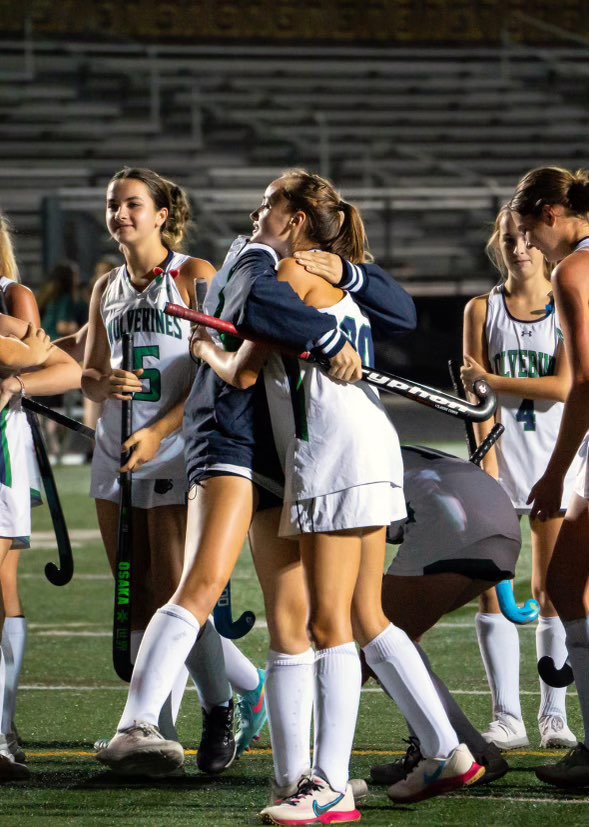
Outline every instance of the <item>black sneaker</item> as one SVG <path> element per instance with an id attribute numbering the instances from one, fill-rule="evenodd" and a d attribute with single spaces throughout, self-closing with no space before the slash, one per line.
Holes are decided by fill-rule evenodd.
<path id="1" fill-rule="evenodd" d="M 236 752 L 236 744 L 233 732 L 233 700 L 230 700 L 228 706 L 215 706 L 209 714 L 203 709 L 203 722 L 202 733 L 196 761 L 198 768 L 203 772 L 209 774 L 219 774 L 229 767 L 233 762 Z"/>
<path id="2" fill-rule="evenodd" d="M 371 768 L 370 773 L 372 779 L 376 784 L 391 785 L 395 784 L 404 779 L 421 760 L 423 757 L 420 751 L 419 741 L 416 737 L 412 736 L 405 742 L 409 745 L 404 756 L 396 761 L 389 763 L 377 765 Z"/>
<path id="3" fill-rule="evenodd" d="M 485 772 L 483 776 L 472 784 L 471 786 L 485 785 L 497 780 L 504 776 L 510 769 L 508 762 L 505 760 L 499 748 L 492 744 L 488 744 L 483 753 L 477 753 L 473 752 L 476 762 L 485 767 Z"/>
<path id="4" fill-rule="evenodd" d="M 576 747 L 568 752 L 565 757 L 555 764 L 537 767 L 535 773 L 538 779 L 561 788 L 581 788 L 589 786 L 589 749 L 579 742 Z"/>

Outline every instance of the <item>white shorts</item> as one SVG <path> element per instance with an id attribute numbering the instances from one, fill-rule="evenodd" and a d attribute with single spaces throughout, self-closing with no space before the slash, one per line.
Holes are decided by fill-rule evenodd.
<path id="1" fill-rule="evenodd" d="M 515 539 L 499 535 L 484 538 L 470 545 L 456 549 L 451 552 L 437 550 L 435 540 L 435 526 L 432 526 L 432 542 L 425 547 L 403 549 L 403 543 L 399 548 L 398 553 L 387 570 L 386 575 L 407 576 L 419 576 L 444 573 L 452 573 L 461 574 L 470 578 L 499 582 L 504 579 L 513 578 L 516 564 L 522 544 Z"/>
<path id="2" fill-rule="evenodd" d="M 30 544 L 31 522 L 31 500 L 27 456 L 27 449 L 30 445 L 30 430 L 24 413 L 17 404 L 6 407 L 0 413 L 0 538 L 12 540 L 11 548 L 28 548 Z"/>
<path id="3" fill-rule="evenodd" d="M 582 498 L 589 500 L 589 465 L 588 461 L 589 457 L 589 433 L 585 436 L 578 453 L 581 463 L 574 485 L 574 492 Z"/>
<path id="4" fill-rule="evenodd" d="M 187 481 L 185 477 L 181 479 L 134 479 L 132 483 L 132 502 L 134 508 L 151 509 L 157 507 L 176 505 L 182 505 L 186 504 L 187 488 Z M 91 483 L 90 496 L 94 498 L 119 503 L 120 499 L 120 489 L 118 477 L 101 478 L 93 473 Z"/>
<path id="5" fill-rule="evenodd" d="M 406 518 L 406 508 L 403 489 L 388 482 L 361 485 L 318 497 L 291 502 L 285 500 L 280 521 L 279 536 L 286 537 L 310 533 L 321 533 L 374 526 L 387 526 L 392 521 Z"/>

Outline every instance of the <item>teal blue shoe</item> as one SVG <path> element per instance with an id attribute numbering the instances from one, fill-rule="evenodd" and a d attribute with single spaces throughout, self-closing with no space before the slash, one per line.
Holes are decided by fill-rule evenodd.
<path id="1" fill-rule="evenodd" d="M 258 668 L 259 682 L 257 688 L 243 695 L 238 697 L 237 706 L 238 728 L 236 736 L 236 753 L 238 757 L 250 748 L 253 741 L 257 739 L 267 720 L 267 715 L 265 703 L 265 685 L 266 675 L 264 670 Z"/>

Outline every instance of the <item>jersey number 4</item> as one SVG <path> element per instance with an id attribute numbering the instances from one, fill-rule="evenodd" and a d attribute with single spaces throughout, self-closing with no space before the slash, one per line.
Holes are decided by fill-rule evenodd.
<path id="1" fill-rule="evenodd" d="M 149 390 L 134 395 L 134 401 L 141 401 L 156 402 L 160 400 L 161 396 L 161 374 L 159 370 L 155 368 L 144 368 L 144 360 L 149 357 L 159 360 L 159 346 L 153 345 L 149 346 L 141 346 L 133 348 L 133 370 L 145 369 L 141 377 L 142 382 L 149 381 Z"/>
<path id="2" fill-rule="evenodd" d="M 530 399 L 523 399 L 516 415 L 516 421 L 524 423 L 524 431 L 536 431 L 536 416 L 534 408 L 534 401 Z"/>

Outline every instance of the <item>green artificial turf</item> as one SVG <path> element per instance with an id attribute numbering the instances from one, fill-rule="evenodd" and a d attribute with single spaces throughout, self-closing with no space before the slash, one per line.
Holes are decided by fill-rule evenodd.
<path id="1" fill-rule="evenodd" d="M 113 734 L 125 700 L 125 688 L 112 671 L 110 645 L 112 582 L 99 539 L 80 539 L 77 529 L 96 530 L 93 504 L 88 498 L 88 468 L 57 468 L 56 475 L 75 546 L 76 565 L 74 580 L 63 589 L 50 585 L 42 573 L 45 562 L 57 559 L 53 540 L 37 541 L 35 549 L 23 555 L 21 586 L 31 630 L 24 668 L 17 717 L 33 778 L 26 784 L 1 786 L 0 824 L 23 825 L 53 824 L 180 825 L 219 827 L 257 824 L 256 813 L 266 802 L 271 763 L 267 730 L 255 748 L 219 778 L 211 779 L 197 773 L 193 756 L 188 757 L 186 777 L 162 782 L 121 782 L 100 767 L 91 756 L 93 740 Z M 537 764 L 555 760 L 553 752 L 546 758 L 539 756 L 536 717 L 539 698 L 535 667 L 534 632 L 530 627 L 520 629 L 522 704 L 531 742 L 531 749 L 508 756 L 513 771 L 492 785 L 405 807 L 391 805 L 383 789 L 375 788 L 363 810 L 363 823 L 377 827 L 388 825 L 507 825 L 536 827 L 564 822 L 567 826 L 589 824 L 589 793 L 565 794 L 538 783 L 532 770 Z M 449 685 L 477 726 L 484 728 L 490 719 L 490 697 L 476 641 L 473 604 L 451 615 L 425 637 L 424 645 L 436 670 Z M 391 760 L 391 752 L 400 753 L 406 732 L 398 712 L 372 682 L 363 694 L 351 770 L 353 777 L 368 777 L 371 764 Z M 263 665 L 266 646 L 262 602 L 248 552 L 244 551 L 233 581 L 234 613 L 251 607 L 262 622 L 242 642 L 243 650 L 259 665 Z M 200 737 L 200 711 L 195 691 L 185 696 L 178 727 L 184 746 L 193 750 Z M 529 597 L 530 555 L 528 533 L 524 525 L 525 544 L 515 589 L 519 600 Z M 45 506 L 34 513 L 35 532 L 48 532 L 52 526 Z M 576 696 L 570 692 L 569 722 L 574 732 L 582 732 Z"/>

